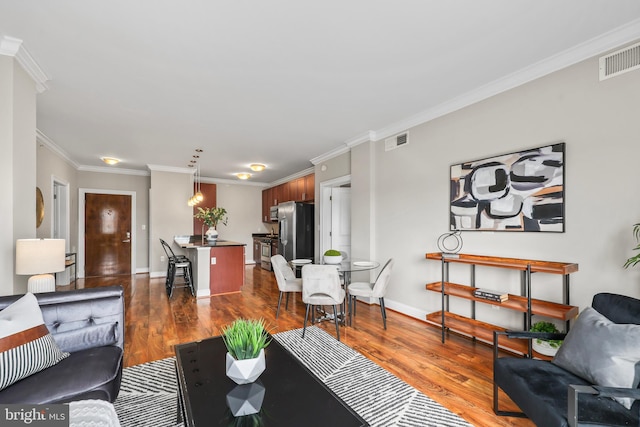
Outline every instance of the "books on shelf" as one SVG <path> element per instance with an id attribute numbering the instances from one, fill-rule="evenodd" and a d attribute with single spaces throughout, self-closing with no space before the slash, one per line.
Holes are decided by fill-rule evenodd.
<path id="1" fill-rule="evenodd" d="M 503 291 L 494 290 L 485 288 L 475 288 L 473 294 L 476 298 L 480 298 L 498 302 L 503 302 L 508 300 L 508 293 Z"/>

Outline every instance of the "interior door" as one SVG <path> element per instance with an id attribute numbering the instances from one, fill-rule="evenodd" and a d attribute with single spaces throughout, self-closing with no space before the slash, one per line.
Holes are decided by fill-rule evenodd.
<path id="1" fill-rule="evenodd" d="M 350 259 L 351 251 L 351 188 L 343 187 L 331 188 L 331 249 L 335 249 L 341 251 L 346 252 Z"/>
<path id="2" fill-rule="evenodd" d="M 131 195 L 97 194 L 87 193 L 85 200 L 85 277 L 117 275 L 131 275 Z"/>

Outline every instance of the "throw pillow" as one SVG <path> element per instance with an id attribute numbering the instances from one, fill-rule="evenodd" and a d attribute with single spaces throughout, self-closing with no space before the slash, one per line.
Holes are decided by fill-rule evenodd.
<path id="1" fill-rule="evenodd" d="M 569 332 L 552 362 L 566 370 L 594 384 L 602 386 L 626 388 L 637 388 L 640 378 L 640 325 L 630 324 L 615 324 L 592 308 L 588 307 L 579 315 L 575 324 Z M 629 410 L 633 402 L 632 398 L 613 398 Z"/>
<path id="2" fill-rule="evenodd" d="M 28 293 L 0 312 L 0 390 L 22 379 L 56 364 L 70 355 L 65 353 L 60 351 L 44 323 L 43 317 L 35 295 Z"/>

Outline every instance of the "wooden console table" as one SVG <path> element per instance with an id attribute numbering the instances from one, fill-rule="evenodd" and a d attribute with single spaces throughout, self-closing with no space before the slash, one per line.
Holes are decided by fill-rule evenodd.
<path id="1" fill-rule="evenodd" d="M 445 331 L 450 329 L 489 343 L 493 343 L 493 330 L 506 330 L 499 326 L 477 320 L 475 314 L 475 303 L 479 302 L 498 306 L 523 313 L 523 330 L 529 330 L 531 323 L 531 316 L 536 315 L 564 321 L 567 332 L 570 327 L 570 320 L 578 315 L 578 307 L 570 305 L 569 275 L 578 271 L 578 264 L 524 259 L 463 254 L 453 256 L 440 253 L 426 253 L 426 259 L 441 261 L 441 281 L 426 284 L 427 290 L 441 293 L 441 311 L 427 314 L 426 320 L 441 327 L 443 344 L 445 340 Z M 475 297 L 473 293 L 475 288 L 475 266 L 503 268 L 521 271 L 521 295 L 509 294 L 507 301 L 499 302 Z M 531 298 L 531 277 L 532 273 L 544 273 L 562 275 L 562 303 L 558 303 Z M 449 282 L 449 266 L 452 263 L 468 264 L 471 268 L 471 283 L 466 285 Z M 500 336 L 499 346 L 519 353 L 542 358 L 549 358 L 531 351 L 530 340 L 510 340 Z M 471 306 L 471 317 L 464 316 L 449 312 L 449 296 L 470 300 Z"/>

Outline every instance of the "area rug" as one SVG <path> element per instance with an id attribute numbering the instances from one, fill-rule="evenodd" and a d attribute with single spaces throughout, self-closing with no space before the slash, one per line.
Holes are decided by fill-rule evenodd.
<path id="1" fill-rule="evenodd" d="M 400 379 L 317 327 L 309 327 L 303 340 L 300 329 L 278 333 L 273 336 L 320 379 L 373 427 L 395 426 L 400 427 L 466 427 L 471 425 Z M 176 414 L 177 408 L 177 386 L 175 374 L 174 357 L 156 361 L 124 369 L 121 390 L 115 405 L 122 427 L 171 427 L 178 426 Z"/>

